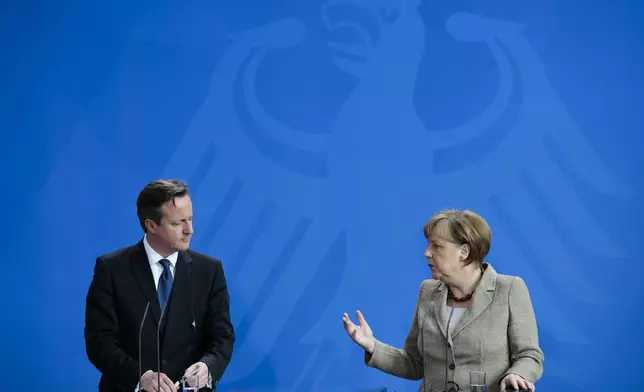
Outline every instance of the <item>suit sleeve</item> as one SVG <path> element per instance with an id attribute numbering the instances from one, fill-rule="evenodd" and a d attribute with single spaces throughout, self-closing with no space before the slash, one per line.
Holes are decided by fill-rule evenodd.
<path id="1" fill-rule="evenodd" d="M 421 285 L 411 327 L 402 349 L 394 347 L 376 340 L 373 354 L 365 353 L 365 361 L 368 366 L 373 367 L 392 375 L 412 380 L 420 380 L 424 377 L 423 371 L 424 367 L 422 355 L 418 345 L 418 336 L 419 332 L 418 323 L 418 306 L 421 296 L 423 285 Z"/>
<path id="2" fill-rule="evenodd" d="M 508 374 L 512 373 L 516 374 L 529 381 L 535 382 L 541 377 L 543 370 L 543 353 L 539 346 L 537 324 L 528 289 L 524 281 L 520 277 L 516 277 L 513 281 L 510 289 L 509 304 L 509 318 L 508 335 L 511 358 L 511 365 L 501 378 L 501 380 Z"/>
<path id="3" fill-rule="evenodd" d="M 96 261 L 93 279 L 90 285 L 86 299 L 85 324 L 85 340 L 86 350 L 89 360 L 102 374 L 111 379 L 120 381 L 123 387 L 129 390 L 134 390 L 139 382 L 138 362 L 118 346 L 118 324 L 113 302 L 113 286 L 110 271 L 105 261 L 99 257 Z"/>
<path id="4" fill-rule="evenodd" d="M 209 294 L 204 324 L 204 345 L 205 353 L 200 361 L 204 363 L 208 366 L 212 382 L 216 385 L 222 377 L 232 357 L 234 342 L 235 341 L 234 330 L 230 317 L 230 298 L 228 293 L 226 280 L 221 262 L 217 262 L 217 269 Z"/>

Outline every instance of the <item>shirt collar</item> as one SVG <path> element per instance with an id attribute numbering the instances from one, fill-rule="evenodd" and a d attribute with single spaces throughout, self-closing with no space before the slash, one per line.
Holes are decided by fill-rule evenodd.
<path id="1" fill-rule="evenodd" d="M 163 257 L 159 254 L 152 248 L 147 240 L 147 235 L 145 235 L 143 240 L 144 246 L 148 259 L 150 266 L 157 264 Z M 178 252 L 176 251 L 165 257 L 169 261 L 173 269 L 176 267 L 176 263 L 178 258 Z"/>

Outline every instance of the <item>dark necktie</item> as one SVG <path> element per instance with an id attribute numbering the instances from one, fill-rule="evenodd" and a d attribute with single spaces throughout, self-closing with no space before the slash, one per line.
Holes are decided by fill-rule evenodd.
<path id="1" fill-rule="evenodd" d="M 172 291 L 173 281 L 171 270 L 171 265 L 168 259 L 161 259 L 160 262 L 164 269 L 159 279 L 158 284 L 158 298 L 161 309 L 163 309 L 166 303 L 169 299 Z"/>

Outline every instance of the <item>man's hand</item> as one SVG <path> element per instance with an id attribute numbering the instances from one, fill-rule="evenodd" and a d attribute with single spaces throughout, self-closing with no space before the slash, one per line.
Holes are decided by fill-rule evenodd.
<path id="1" fill-rule="evenodd" d="M 184 376 L 189 386 L 194 387 L 202 388 L 207 386 L 208 382 L 209 371 L 207 365 L 202 362 L 197 362 L 189 367 L 185 372 Z M 197 378 L 198 380 L 198 386 L 197 383 Z"/>
<path id="2" fill-rule="evenodd" d="M 144 373 L 141 379 L 140 389 L 147 392 L 177 392 L 173 382 L 162 372 L 158 377 L 157 373 L 150 370 Z M 158 386 L 158 381 L 160 381 L 160 389 Z"/>

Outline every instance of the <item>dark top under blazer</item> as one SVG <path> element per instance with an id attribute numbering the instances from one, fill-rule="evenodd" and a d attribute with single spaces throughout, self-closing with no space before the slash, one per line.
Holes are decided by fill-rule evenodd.
<path id="1" fill-rule="evenodd" d="M 139 380 L 138 345 L 139 329 L 146 305 L 150 301 L 149 310 L 143 327 L 142 348 L 142 374 L 149 370 L 157 371 L 157 327 L 161 313 L 153 276 L 143 242 L 97 258 L 93 278 L 87 294 L 85 320 L 85 339 L 88 358 L 102 374 L 99 384 L 99 392 L 134 392 Z M 213 388 L 222 376 L 232 356 L 234 341 L 234 329 L 230 319 L 228 290 L 221 261 L 191 250 L 178 252 L 171 300 L 163 317 L 166 322 L 165 331 L 161 340 L 161 370 L 174 382 L 179 381 L 188 367 L 200 360 L 207 365 L 212 376 Z"/>

